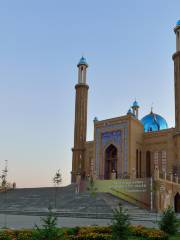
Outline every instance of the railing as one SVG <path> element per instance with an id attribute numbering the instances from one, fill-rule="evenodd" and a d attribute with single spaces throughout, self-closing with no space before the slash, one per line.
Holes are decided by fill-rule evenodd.
<path id="1" fill-rule="evenodd" d="M 125 196 L 125 198 L 130 200 L 130 202 L 136 203 L 138 205 L 143 206 L 147 209 L 151 208 L 150 207 L 150 205 L 145 202 L 135 198 L 135 197 L 132 196 L 123 192 L 118 191 L 117 189 L 111 188 L 112 190 L 113 191 L 117 193 Z"/>
<path id="2" fill-rule="evenodd" d="M 175 183 L 176 184 L 180 184 L 180 176 L 179 176 L 175 173 L 171 172 L 167 173 L 168 172 L 159 172 L 158 168 L 157 170 L 156 168 L 154 171 L 154 179 L 157 180 L 163 180 Z"/>
<path id="3" fill-rule="evenodd" d="M 105 177 L 105 175 L 100 175 L 99 174 L 98 179 L 103 180 L 118 179 L 129 179 L 142 178 L 146 178 L 146 174 L 145 172 L 137 173 L 139 174 L 135 173 L 130 173 L 126 172 L 119 174 L 115 173 L 117 172 L 112 172 L 112 175 L 113 173 L 115 177 L 113 179 L 110 175 L 109 178 Z"/>

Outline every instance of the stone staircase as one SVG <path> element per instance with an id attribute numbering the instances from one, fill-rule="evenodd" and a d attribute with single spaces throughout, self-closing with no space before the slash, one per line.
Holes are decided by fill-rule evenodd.
<path id="1" fill-rule="evenodd" d="M 155 213 L 151 213 L 147 210 L 142 209 L 116 197 L 108 193 L 97 193 L 95 197 L 91 196 L 88 192 L 76 193 L 75 189 L 75 185 L 71 184 L 71 185 L 64 187 L 60 187 L 57 189 L 53 188 L 28 188 L 11 190 L 6 193 L 0 191 L 0 213 L 16 214 L 23 215 L 31 215 L 40 216 L 47 215 L 48 211 L 48 208 L 50 205 L 57 216 L 66 217 L 75 217 L 108 219 L 112 219 L 112 213 L 113 209 L 117 207 L 120 202 L 122 204 L 123 208 L 127 209 L 128 213 L 133 221 L 148 221 L 150 220 L 155 221 L 157 216 Z M 56 193 L 56 202 L 55 199 L 55 191 Z"/>
<path id="2" fill-rule="evenodd" d="M 109 206 L 113 209 L 117 207 L 119 203 L 121 204 L 123 208 L 127 210 L 127 212 L 130 216 L 130 219 L 133 221 L 156 221 L 159 216 L 157 213 L 151 212 L 145 209 L 143 209 L 125 201 L 114 196 L 110 194 L 106 194 L 102 196 L 104 197 L 103 198 Z"/>

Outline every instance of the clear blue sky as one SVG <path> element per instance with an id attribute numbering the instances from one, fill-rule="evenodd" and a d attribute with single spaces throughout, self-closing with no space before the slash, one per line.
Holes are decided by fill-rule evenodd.
<path id="1" fill-rule="evenodd" d="M 174 100 L 173 77 L 173 66 L 172 55 L 175 50 L 175 36 L 172 30 L 180 16 L 180 0 L 155 0 L 151 1 L 141 0 L 95 0 L 88 1 L 80 0 L 31 0 L 27 1 L 21 0 L 8 0 L 0 2 L 0 148 L 0 168 L 3 169 L 4 159 L 9 159 L 9 180 L 16 181 L 18 187 L 39 186 L 52 186 L 52 177 L 57 169 L 61 169 L 63 173 L 63 184 L 70 183 L 71 159 L 71 149 L 73 145 L 74 109 L 75 85 L 77 81 L 77 69 L 76 65 L 83 52 L 86 57 L 89 65 L 88 71 L 89 95 L 88 118 L 88 140 L 93 139 L 93 116 L 103 119 L 124 115 L 136 97 L 140 105 L 140 118 L 149 113 L 152 102 L 154 103 L 154 111 L 165 117 L 170 127 L 174 126 Z"/>

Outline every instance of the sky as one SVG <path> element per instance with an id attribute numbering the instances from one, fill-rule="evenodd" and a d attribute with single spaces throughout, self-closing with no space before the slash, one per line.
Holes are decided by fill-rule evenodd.
<path id="1" fill-rule="evenodd" d="M 4 1 L 0 0 L 0 172 L 4 167 L 4 160 L 8 160 L 8 181 L 15 181 L 18 187 L 34 187 L 53 186 L 52 179 L 57 170 L 61 169 L 63 181 L 62 185 L 70 184 L 70 177 L 72 154 L 74 125 L 75 91 L 74 87 L 77 82 L 77 64 L 83 53 L 89 65 L 87 79 L 89 86 L 88 111 L 88 123 L 87 136 L 88 140 L 93 140 L 93 120 L 96 115 L 99 120 L 125 115 L 135 98 L 140 106 L 140 118 L 149 113 L 152 105 L 155 113 L 162 115 L 168 122 L 169 127 L 174 127 L 174 97 L 173 66 L 172 55 L 175 51 L 175 36 L 173 29 L 180 16 L 180 0 L 154 0 L 150 1 L 144 0 L 93 0 L 89 1 L 79 0 L 8 0 Z"/>

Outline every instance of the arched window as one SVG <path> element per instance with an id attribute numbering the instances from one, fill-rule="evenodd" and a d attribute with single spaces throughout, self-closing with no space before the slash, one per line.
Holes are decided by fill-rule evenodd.
<path id="1" fill-rule="evenodd" d="M 136 178 L 140 177 L 139 176 L 139 169 L 138 156 L 138 149 L 136 149 Z"/>
<path id="2" fill-rule="evenodd" d="M 165 150 L 163 150 L 162 153 L 162 172 L 166 172 L 167 162 L 167 155 Z"/>
<path id="3" fill-rule="evenodd" d="M 140 150 L 139 155 L 139 176 L 141 179 L 142 175 L 141 173 L 142 169 L 142 165 L 141 167 L 142 161 L 142 155 Z"/>
<path id="4" fill-rule="evenodd" d="M 174 209 L 176 213 L 180 213 L 180 194 L 178 193 L 177 193 L 174 198 Z"/>
<path id="5" fill-rule="evenodd" d="M 151 153 L 152 152 L 148 151 L 146 153 L 146 177 L 151 177 Z"/>

